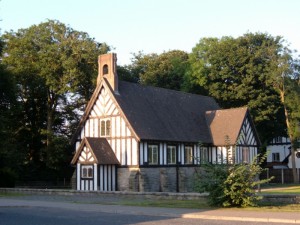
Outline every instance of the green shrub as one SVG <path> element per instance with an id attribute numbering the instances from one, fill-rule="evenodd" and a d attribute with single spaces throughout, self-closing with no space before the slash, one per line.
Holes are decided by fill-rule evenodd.
<path id="1" fill-rule="evenodd" d="M 263 169 L 260 166 L 265 159 L 266 158 L 266 154 L 258 160 L 258 156 L 249 164 L 238 164 L 234 165 L 222 164 L 204 164 L 201 173 L 198 173 L 196 179 L 196 190 L 200 192 L 209 192 L 209 204 L 212 206 L 235 207 L 239 207 L 254 206 L 260 198 L 256 193 L 255 189 L 256 189 L 258 185 L 265 183 L 271 180 L 272 178 L 263 180 L 259 180 L 258 178 Z"/>

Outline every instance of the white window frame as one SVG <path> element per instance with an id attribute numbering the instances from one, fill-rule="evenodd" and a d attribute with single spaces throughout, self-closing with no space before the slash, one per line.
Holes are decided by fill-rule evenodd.
<path id="1" fill-rule="evenodd" d="M 167 148 L 167 164 L 176 164 L 177 159 L 177 155 L 176 146 L 174 145 L 168 145 Z"/>
<path id="2" fill-rule="evenodd" d="M 93 177 L 94 170 L 93 169 L 93 165 L 82 165 L 81 168 L 81 178 L 92 179 Z"/>
<path id="3" fill-rule="evenodd" d="M 274 153 L 272 153 L 272 161 L 275 162 L 280 162 L 280 153 L 276 152 Z"/>
<path id="4" fill-rule="evenodd" d="M 185 146 L 184 149 L 184 163 L 187 164 L 193 164 L 194 159 L 193 152 L 193 147 L 191 146 Z"/>
<path id="5" fill-rule="evenodd" d="M 241 158 L 242 156 L 241 162 L 244 163 L 250 163 L 250 151 L 248 147 L 242 147 L 242 151 Z"/>
<path id="6" fill-rule="evenodd" d="M 149 144 L 148 147 L 148 164 L 151 165 L 158 165 L 158 145 L 156 144 Z"/>
<path id="7" fill-rule="evenodd" d="M 110 137 L 111 135 L 111 123 L 110 119 L 100 119 L 100 123 L 99 128 L 100 126 L 100 132 L 99 130 L 100 137 Z"/>

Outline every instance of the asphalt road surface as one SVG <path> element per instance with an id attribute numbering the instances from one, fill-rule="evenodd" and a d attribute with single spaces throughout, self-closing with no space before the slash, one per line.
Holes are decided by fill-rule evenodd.
<path id="1" fill-rule="evenodd" d="M 127 206 L 116 204 L 119 201 L 115 197 L 103 198 L 80 196 L 39 195 L 27 195 L 0 197 L 0 225 L 97 225 L 123 225 L 127 224 L 146 225 L 160 225 L 164 224 L 177 225 L 194 225 L 198 224 L 225 225 L 237 225 L 239 224 L 252 225 L 262 224 L 281 225 L 296 223 L 300 224 L 300 214 L 297 212 L 273 212 L 251 211 L 228 210 L 218 209 L 188 209 Z"/>
<path id="2" fill-rule="evenodd" d="M 33 207 L 28 206 L 24 207 L 0 207 L 0 225 L 127 225 L 131 224 L 140 225 L 185 225 L 183 224 L 192 225 L 200 224 L 203 225 L 234 225 L 243 224 L 247 225 L 270 224 L 279 224 L 277 223 L 263 223 L 253 222 L 231 221 L 216 220 L 194 219 L 177 218 L 164 216 L 154 216 L 140 215 L 113 213 L 77 210 L 73 210 L 61 208 Z"/>

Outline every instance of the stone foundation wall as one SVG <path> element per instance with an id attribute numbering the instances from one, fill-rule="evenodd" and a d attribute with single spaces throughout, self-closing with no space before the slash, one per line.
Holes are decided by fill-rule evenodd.
<path id="1" fill-rule="evenodd" d="M 197 167 L 165 167 L 159 168 L 118 168 L 118 183 L 117 190 L 120 191 L 146 192 L 194 192 L 194 180 L 195 173 L 201 168 Z"/>

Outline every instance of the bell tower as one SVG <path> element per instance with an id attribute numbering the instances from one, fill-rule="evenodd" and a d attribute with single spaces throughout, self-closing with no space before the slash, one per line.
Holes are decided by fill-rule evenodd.
<path id="1" fill-rule="evenodd" d="M 101 82 L 101 80 L 105 78 L 108 82 L 113 90 L 117 95 L 118 91 L 118 77 L 116 69 L 117 65 L 117 57 L 116 53 L 107 53 L 109 54 L 104 54 L 99 56 L 98 59 L 98 68 L 97 87 Z"/>

